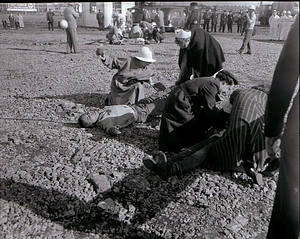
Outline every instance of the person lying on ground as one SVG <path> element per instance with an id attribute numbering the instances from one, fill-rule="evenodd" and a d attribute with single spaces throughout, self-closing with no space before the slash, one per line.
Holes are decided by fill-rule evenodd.
<path id="1" fill-rule="evenodd" d="M 269 86 L 265 86 L 254 87 L 247 89 L 238 89 L 233 92 L 230 97 L 230 102 L 232 105 L 231 111 L 229 107 L 225 107 L 224 112 L 230 113 L 228 128 L 220 132 L 220 137 L 214 136 L 206 139 L 195 144 L 188 149 L 172 157 L 168 160 L 163 152 L 160 152 L 158 159 L 154 159 L 148 156 L 143 159 L 145 167 L 164 178 L 167 178 L 174 175 L 181 175 L 189 172 L 199 167 L 210 170 L 215 170 L 225 172 L 235 170 L 237 166 L 241 166 L 247 174 L 252 178 L 255 183 L 262 184 L 262 172 L 265 168 L 265 163 L 268 156 L 266 149 L 264 131 L 263 133 L 264 115 L 267 98 L 267 94 Z"/>
<path id="2" fill-rule="evenodd" d="M 163 151 L 180 151 L 181 148 L 186 148 L 204 139 L 205 133 L 211 126 L 220 127 L 227 119 L 227 114 L 224 114 L 221 110 L 216 107 L 216 102 L 219 101 L 219 95 L 225 93 L 229 90 L 230 86 L 238 84 L 237 79 L 229 71 L 223 70 L 210 77 L 202 77 L 187 81 L 178 86 L 176 86 L 167 99 L 164 108 L 161 121 L 159 137 L 159 149 Z"/>
<path id="3" fill-rule="evenodd" d="M 180 29 L 175 31 L 175 43 L 180 47 L 178 63 L 180 70 L 179 77 L 175 84 L 178 85 L 192 78 L 195 78 L 211 76 L 222 69 L 223 69 L 222 63 L 225 61 L 223 51 L 218 41 L 206 31 L 199 27 L 194 27 L 191 31 L 187 31 Z"/>
<path id="4" fill-rule="evenodd" d="M 172 87 L 171 87 L 156 93 L 140 101 L 136 104 L 132 105 L 118 105 L 106 106 L 102 109 L 98 111 L 92 111 L 81 115 L 78 120 L 80 127 L 85 128 L 97 127 L 106 131 L 109 135 L 114 136 L 120 134 L 120 129 L 128 126 L 134 123 L 145 123 L 150 121 L 153 117 L 161 115 L 166 98 L 171 91 Z"/>
<path id="5" fill-rule="evenodd" d="M 111 69 L 117 69 L 118 71 L 112 78 L 111 86 L 111 90 L 106 101 L 106 105 L 125 104 L 135 104 L 141 99 L 145 98 L 144 93 L 144 83 L 151 83 L 155 73 L 149 66 L 152 63 L 156 61 L 153 57 L 152 51 L 147 47 L 142 47 L 139 52 L 136 56 L 124 57 L 114 57 L 112 58 L 108 57 L 104 54 L 103 56 L 99 55 L 99 57 L 102 61 L 104 65 Z"/>

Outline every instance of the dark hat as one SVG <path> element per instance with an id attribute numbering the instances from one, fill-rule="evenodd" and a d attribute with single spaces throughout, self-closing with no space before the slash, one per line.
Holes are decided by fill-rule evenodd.
<path id="1" fill-rule="evenodd" d="M 190 6 L 197 6 L 199 4 L 197 2 L 194 2 L 190 3 Z"/>

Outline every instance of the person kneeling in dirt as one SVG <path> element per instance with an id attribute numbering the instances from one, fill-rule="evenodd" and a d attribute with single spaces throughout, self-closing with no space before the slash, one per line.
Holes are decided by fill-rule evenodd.
<path id="1" fill-rule="evenodd" d="M 108 35 L 107 33 L 106 37 L 109 41 L 109 45 L 110 44 L 120 45 L 122 42 L 123 37 L 123 33 L 121 28 L 121 24 L 123 24 L 119 21 L 117 21 L 117 25 L 112 26 L 109 30 Z"/>
<path id="2" fill-rule="evenodd" d="M 128 126 L 134 123 L 145 123 L 150 121 L 152 117 L 158 116 L 162 114 L 162 112 L 166 98 L 172 89 L 172 86 L 151 96 L 147 98 L 143 99 L 136 104 L 132 105 L 120 105 L 106 106 L 102 109 L 96 112 L 95 111 L 83 114 L 79 117 L 78 121 L 79 125 L 83 128 L 97 127 L 106 131 L 109 135 L 114 136 L 120 134 L 120 129 Z"/>
<path id="3" fill-rule="evenodd" d="M 219 136 L 214 135 L 200 142 L 172 157 L 168 160 L 163 152 L 159 152 L 158 160 L 147 156 L 143 160 L 145 167 L 164 178 L 167 178 L 174 175 L 181 175 L 189 172 L 194 169 L 199 167 L 210 170 L 227 171 L 232 171 L 238 169 L 237 166 L 239 166 L 252 178 L 255 183 L 262 184 L 262 176 L 272 176 L 274 172 L 279 166 L 279 156 L 275 158 L 269 159 L 265 143 L 265 138 L 263 130 L 265 108 L 268 95 L 267 94 L 269 88 L 268 84 L 263 86 L 258 86 L 247 89 L 237 89 L 231 94 L 229 107 L 224 106 L 224 111 L 230 113 L 228 128 L 220 132 Z M 277 151 L 279 153 L 279 147 Z"/>
<path id="4" fill-rule="evenodd" d="M 216 106 L 217 101 L 220 101 L 221 96 L 227 93 L 231 86 L 238 84 L 238 82 L 234 75 L 224 69 L 211 77 L 202 77 L 189 80 L 176 87 L 167 98 L 162 116 L 159 137 L 159 150 L 166 151 L 180 151 L 181 148 L 186 148 L 204 139 L 205 133 L 211 126 L 220 127 L 227 119 L 227 114 L 225 114 L 219 109 Z"/>
<path id="5" fill-rule="evenodd" d="M 163 39 L 164 41 L 165 37 L 161 32 L 161 29 L 159 28 L 157 28 L 157 26 L 155 22 L 152 22 L 153 28 L 152 33 L 152 37 L 155 41 L 157 43 L 161 43 Z"/>
<path id="6" fill-rule="evenodd" d="M 108 96 L 105 103 L 106 105 L 127 104 L 135 104 L 141 99 L 145 98 L 144 93 L 144 89 L 143 82 L 151 83 L 154 75 L 154 71 L 148 67 L 152 63 L 156 61 L 153 57 L 152 51 L 147 47 L 142 47 L 137 55 L 133 57 L 113 58 L 107 58 L 104 54 L 103 56 L 99 55 L 104 65 L 111 69 L 118 69 L 118 72 L 113 76 L 111 84 L 111 91 Z"/>

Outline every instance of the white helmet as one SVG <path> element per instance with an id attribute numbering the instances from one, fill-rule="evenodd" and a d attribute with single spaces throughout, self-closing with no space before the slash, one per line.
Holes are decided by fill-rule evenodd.
<path id="1" fill-rule="evenodd" d="M 60 21 L 60 27 L 65 30 L 68 28 L 68 22 L 67 21 L 63 19 L 63 20 Z"/>
<path id="2" fill-rule="evenodd" d="M 156 61 L 157 60 L 153 59 L 153 54 L 151 50 L 147 47 L 142 47 L 139 52 L 137 56 L 134 57 L 142 61 L 152 63 Z"/>
<path id="3" fill-rule="evenodd" d="M 256 9 L 254 5 L 250 5 L 248 8 L 248 10 L 254 10 L 255 12 Z"/>

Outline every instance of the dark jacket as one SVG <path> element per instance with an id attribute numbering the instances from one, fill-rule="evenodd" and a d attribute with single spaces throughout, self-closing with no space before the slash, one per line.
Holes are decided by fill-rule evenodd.
<path id="1" fill-rule="evenodd" d="M 54 17 L 52 16 L 56 15 L 54 13 L 49 11 L 49 13 L 48 11 L 46 15 L 47 21 L 52 22 L 54 22 Z"/>
<path id="2" fill-rule="evenodd" d="M 204 30 L 199 27 L 197 27 L 192 30 L 191 40 L 188 48 L 184 49 L 180 49 L 179 58 L 178 62 L 180 69 L 180 73 L 178 81 L 176 83 L 177 85 L 189 80 L 192 73 L 192 68 L 194 71 L 195 77 L 202 77 L 211 76 L 215 73 L 223 68 L 222 64 L 225 60 L 224 54 L 220 44 L 216 41 L 214 37 Z"/>

